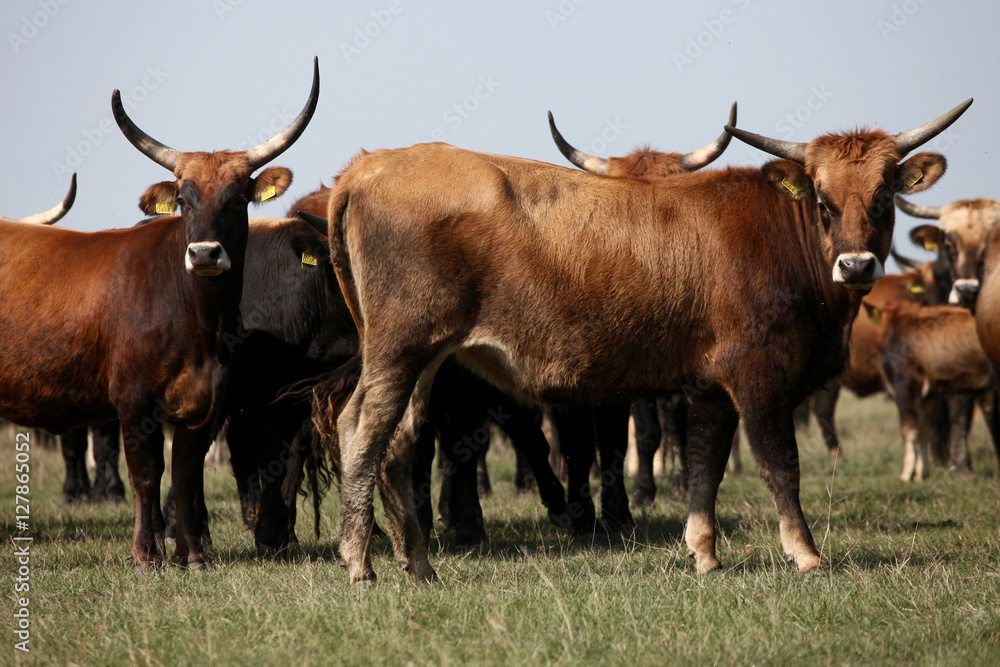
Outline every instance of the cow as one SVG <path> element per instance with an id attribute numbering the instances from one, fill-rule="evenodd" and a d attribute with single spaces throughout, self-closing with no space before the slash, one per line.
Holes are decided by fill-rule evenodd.
<path id="1" fill-rule="evenodd" d="M 164 467 L 162 421 L 177 424 L 173 448 L 173 479 L 178 501 L 176 554 L 181 564 L 199 570 L 210 563 L 202 546 L 195 509 L 202 478 L 202 460 L 212 437 L 228 378 L 229 351 L 225 339 L 237 333 L 249 201 L 264 201 L 285 192 L 292 174 L 284 167 L 271 167 L 251 176 L 288 148 L 304 132 L 318 100 L 318 61 L 314 61 L 313 84 L 306 106 L 295 120 L 277 136 L 246 151 L 182 152 L 166 146 L 139 129 L 125 113 L 118 90 L 112 93 L 112 112 L 125 137 L 146 156 L 173 173 L 176 179 L 150 186 L 139 202 L 146 214 L 171 213 L 179 207 L 181 215 L 166 215 L 133 228 L 86 232 L 16 223 L 0 223 L 0 298 L 6 307 L 0 361 L 0 414 L 16 422 L 60 432 L 76 426 L 108 422 L 117 417 L 122 421 L 127 466 L 135 502 L 135 523 L 131 554 L 137 572 L 159 567 L 165 559 L 164 526 L 158 488 Z"/>
<path id="2" fill-rule="evenodd" d="M 941 207 L 914 204 L 897 195 L 896 204 L 901 210 L 914 217 L 938 220 L 938 224 L 923 224 L 911 230 L 910 236 L 914 243 L 930 251 L 936 251 L 947 258 L 950 269 L 950 282 L 952 286 L 947 303 L 973 308 L 980 283 L 978 273 L 987 232 L 1000 220 L 1000 201 L 982 198 L 971 200 L 960 200 Z"/>
<path id="3" fill-rule="evenodd" d="M 924 479 L 929 472 L 928 449 L 933 405 L 944 397 L 956 393 L 985 392 L 995 389 L 995 378 L 991 377 L 989 361 L 977 336 L 975 316 L 966 308 L 952 305 L 925 306 L 898 300 L 890 303 L 874 304 L 866 298 L 865 309 L 873 320 L 877 321 L 880 332 L 881 369 L 887 389 L 896 402 L 905 449 L 901 479 L 905 482 Z M 996 430 L 997 420 L 990 419 L 991 437 L 1000 452 L 1000 431 Z"/>
<path id="4" fill-rule="evenodd" d="M 326 445 L 341 457 L 341 553 L 353 584 L 366 585 L 377 580 L 370 559 L 373 490 L 380 487 L 396 558 L 417 581 L 434 579 L 409 489 L 412 446 L 422 422 L 436 369 L 450 355 L 499 387 L 530 403 L 611 405 L 656 392 L 684 391 L 690 399 L 690 511 L 684 537 L 700 574 L 722 567 L 715 554 L 715 499 L 739 415 L 777 508 L 783 551 L 803 573 L 823 566 L 798 500 L 799 472 L 792 413 L 794 406 L 843 369 L 849 330 L 863 296 L 883 274 L 894 222 L 892 194 L 920 192 L 934 183 L 946 169 L 944 157 L 930 152 L 899 160 L 953 123 L 971 103 L 971 99 L 929 124 L 894 136 L 877 129 L 825 135 L 808 144 L 779 141 L 727 126 L 725 130 L 743 141 L 783 158 L 757 168 L 698 171 L 652 182 L 604 177 L 525 159 L 471 152 L 438 143 L 360 154 L 337 177 L 329 202 L 331 261 L 360 335 L 360 353 L 316 389 L 313 420 Z"/>
<path id="5" fill-rule="evenodd" d="M 976 332 L 984 353 L 989 360 L 992 376 L 995 382 L 1000 376 L 1000 269 L 1000 225 L 994 225 L 986 235 L 979 273 L 981 284 L 976 301 L 975 320 Z M 994 403 L 994 409 L 987 414 L 990 431 L 995 436 L 1000 430 L 1000 407 Z M 994 437 L 994 445 L 1000 461 L 1000 442 Z"/>

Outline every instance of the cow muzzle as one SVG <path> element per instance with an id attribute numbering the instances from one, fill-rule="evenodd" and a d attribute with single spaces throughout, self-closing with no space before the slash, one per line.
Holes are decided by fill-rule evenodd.
<path id="1" fill-rule="evenodd" d="M 971 307 L 975 302 L 981 285 L 977 279 L 959 279 L 954 281 L 948 300 L 950 304 L 966 307 Z"/>
<path id="2" fill-rule="evenodd" d="M 205 277 L 216 276 L 231 268 L 232 264 L 228 254 L 219 242 L 196 242 L 188 245 L 185 257 L 185 266 L 187 271 Z"/>
<path id="3" fill-rule="evenodd" d="M 871 251 L 861 253 L 842 253 L 835 259 L 832 277 L 834 282 L 842 285 L 848 289 L 855 290 L 870 290 L 876 282 L 885 276 L 884 269 L 881 262 Z"/>

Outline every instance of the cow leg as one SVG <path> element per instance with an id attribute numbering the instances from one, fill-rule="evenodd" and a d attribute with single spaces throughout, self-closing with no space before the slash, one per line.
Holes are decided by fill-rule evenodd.
<path id="1" fill-rule="evenodd" d="M 654 475 L 654 459 L 656 452 L 660 447 L 663 433 L 658 416 L 655 397 L 643 397 L 632 402 L 631 411 L 635 426 L 635 437 L 638 465 L 634 484 L 632 508 L 652 507 L 657 491 Z"/>
<path id="2" fill-rule="evenodd" d="M 442 495 L 438 513 L 446 517 L 445 530 L 455 529 L 457 547 L 462 548 L 479 546 L 485 538 L 484 522 L 477 487 L 476 471 L 479 452 L 485 447 L 489 437 L 488 423 L 483 426 L 481 405 L 463 402 L 451 402 L 449 406 L 450 417 L 438 425 L 441 443 L 440 452 L 442 463 Z"/>
<path id="3" fill-rule="evenodd" d="M 204 461 L 212 439 L 207 429 L 197 432 L 177 425 L 174 434 L 172 452 L 172 479 L 176 502 L 176 554 L 181 564 L 194 569 L 205 569 L 210 567 L 209 557 L 204 553 L 202 537 L 207 530 L 207 522 L 204 513 L 203 481 Z"/>
<path id="4" fill-rule="evenodd" d="M 534 474 L 526 457 L 521 451 L 515 449 L 515 487 L 518 494 L 527 494 L 536 489 L 537 483 Z"/>
<path id="5" fill-rule="evenodd" d="M 688 422 L 689 406 L 685 396 L 678 394 L 657 397 L 657 411 L 663 431 L 663 442 L 670 454 L 672 467 L 669 500 L 674 501 L 683 501 L 687 499 L 689 494 L 688 469 Z"/>
<path id="6" fill-rule="evenodd" d="M 808 572 L 827 565 L 820 558 L 802 511 L 799 499 L 800 474 L 799 460 L 792 416 L 793 407 L 781 391 L 783 384 L 780 374 L 762 372 L 761 377 L 774 377 L 773 385 L 747 387 L 751 391 L 740 392 L 740 406 L 747 438 L 756 460 L 759 472 L 768 486 L 776 507 L 783 550 L 789 561 L 793 561 L 800 572 Z"/>
<path id="7" fill-rule="evenodd" d="M 733 408 L 698 400 L 692 403 L 688 415 L 688 452 L 690 496 L 689 514 L 685 530 L 685 539 L 690 556 L 694 558 L 697 571 L 703 574 L 722 567 L 715 554 L 716 532 L 715 508 L 718 489 L 724 474 L 738 420 Z"/>
<path id="8" fill-rule="evenodd" d="M 972 422 L 973 413 L 975 405 L 975 395 L 967 393 L 960 393 L 946 398 L 948 420 L 950 424 L 950 469 L 960 472 L 972 473 L 971 459 L 968 447 L 968 437 Z"/>
<path id="9" fill-rule="evenodd" d="M 987 419 L 987 423 L 991 438 L 997 455 L 998 463 L 1000 463 L 1000 391 L 993 389 L 986 394 L 984 413 Z M 993 373 L 996 378 L 996 370 L 994 369 Z"/>
<path id="10" fill-rule="evenodd" d="M 567 507 L 574 531 L 579 535 L 593 534 L 602 530 L 598 523 L 590 487 L 590 476 L 595 457 L 595 444 L 592 415 L 587 408 L 573 408 L 554 411 L 554 420 L 563 454 L 566 460 L 568 479 Z"/>
<path id="11" fill-rule="evenodd" d="M 844 462 L 834 421 L 836 405 L 840 391 L 840 382 L 832 382 L 829 387 L 817 391 L 810 399 L 811 406 L 817 420 L 821 435 L 826 446 L 831 460 Z"/>
<path id="12" fill-rule="evenodd" d="M 413 488 L 414 492 L 414 501 L 420 528 L 426 543 L 430 544 L 430 535 L 433 524 L 432 486 L 433 462 L 435 454 L 435 427 L 431 419 L 426 419 L 419 432 L 414 448 Z"/>
<path id="13" fill-rule="evenodd" d="M 376 365 L 368 357 L 384 362 L 385 357 L 378 354 L 365 354 L 357 387 L 343 409 L 337 422 L 341 451 L 341 509 L 340 550 L 352 584 L 374 584 L 377 579 L 371 564 L 370 543 L 374 524 L 373 497 L 376 478 L 387 479 L 406 464 L 399 451 L 395 454 L 389 474 L 379 473 L 391 439 L 407 412 L 411 427 L 416 427 L 416 409 L 410 409 L 415 388 L 422 369 L 406 364 L 402 373 L 389 362 Z M 398 500 L 397 505 L 386 511 L 392 514 L 390 532 L 394 540 L 406 538 L 405 524 L 396 523 L 405 514 L 407 502 L 412 507 L 412 477 L 405 482 L 406 498 L 390 495 L 388 500 Z M 413 508 L 415 540 L 424 548 L 424 558 L 414 575 L 430 578 L 434 574 L 426 560 L 426 546 Z M 407 550 L 405 543 L 397 552 Z M 387 495 L 393 492 L 386 488 Z"/>
<path id="14" fill-rule="evenodd" d="M 97 502 L 108 502 L 119 503 L 125 500 L 124 486 L 119 474 L 119 462 L 121 423 L 116 420 L 90 429 L 93 440 L 94 455 L 96 466 L 95 478 L 92 493 L 92 499 Z"/>
<path id="15" fill-rule="evenodd" d="M 627 451 L 628 431 L 628 424 L 630 409 L 629 402 L 595 408 L 592 412 L 595 426 L 594 430 L 598 447 L 601 472 L 601 497 L 602 519 L 607 529 L 616 531 L 632 529 L 635 525 L 629 509 L 629 503 L 624 482 L 625 459 Z"/>
<path id="16" fill-rule="evenodd" d="M 86 466 L 86 454 L 88 443 L 88 427 L 78 427 L 68 431 L 60 437 L 62 453 L 66 470 L 63 488 L 63 502 L 68 505 L 84 501 L 89 498 L 91 491 L 91 486 Z"/>
<path id="17" fill-rule="evenodd" d="M 300 423 L 293 438 L 286 469 L 286 475 L 281 487 L 281 495 L 284 505 L 287 509 L 287 541 L 289 545 L 298 544 L 295 528 L 297 517 L 297 507 L 298 493 L 305 476 L 305 461 L 311 454 L 312 422 L 307 418 Z M 318 493 L 318 489 L 312 489 L 310 493 Z"/>
<path id="18" fill-rule="evenodd" d="M 492 488 L 486 461 L 486 457 L 490 446 L 490 438 L 486 442 L 482 447 L 477 458 L 476 470 L 477 492 L 479 498 L 489 498 L 492 494 Z"/>
<path id="19" fill-rule="evenodd" d="M 161 424 L 153 418 L 152 411 L 137 410 L 133 411 L 120 409 L 124 441 L 124 449 L 130 485 L 133 491 L 135 510 L 135 523 L 131 553 L 135 571 L 145 571 L 162 566 L 165 556 L 165 524 L 159 501 L 160 482 L 164 471 L 164 461 L 163 452 L 164 442 Z"/>
<path id="20" fill-rule="evenodd" d="M 394 554 L 401 567 L 417 581 L 433 581 L 437 576 L 429 562 L 426 543 L 417 517 L 412 486 L 415 443 L 426 415 L 431 393 L 431 387 L 438 363 L 423 371 L 416 384 L 397 428 L 390 441 L 377 478 L 378 487 L 387 519 L 387 528 L 393 544 Z"/>
<path id="21" fill-rule="evenodd" d="M 547 508 L 550 520 L 561 528 L 569 528 L 572 524 L 566 501 L 566 493 L 550 462 L 550 444 L 533 413 L 528 409 L 507 399 L 504 403 L 496 403 L 503 406 L 506 418 L 500 425 L 510 438 L 519 454 L 524 456 L 534 475 L 542 504 Z M 500 399 L 504 396 L 498 392 L 494 398 Z"/>
<path id="22" fill-rule="evenodd" d="M 253 429 L 243 425 L 251 411 L 232 411 L 226 424 L 226 440 L 230 455 L 230 463 L 237 485 L 243 524 L 247 530 L 255 530 L 260 509 L 260 481 L 254 453 L 255 442 L 252 438 Z"/>
<path id="23" fill-rule="evenodd" d="M 931 433 L 932 429 L 931 420 L 934 406 L 943 399 L 935 397 L 924 399 L 919 399 L 918 408 L 918 427 L 914 445 L 915 462 L 913 478 L 918 481 L 922 481 L 928 477 L 930 472 L 929 446 L 932 438 Z"/>

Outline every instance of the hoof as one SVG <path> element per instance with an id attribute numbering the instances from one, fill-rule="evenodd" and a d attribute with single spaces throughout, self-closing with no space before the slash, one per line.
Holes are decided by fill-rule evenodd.
<path id="1" fill-rule="evenodd" d="M 808 554 L 797 557 L 788 556 L 788 560 L 794 563 L 799 573 L 822 572 L 829 569 L 829 563 L 821 559 L 818 555 L 812 554 Z"/>
<path id="2" fill-rule="evenodd" d="M 378 584 L 377 578 L 374 572 L 372 572 L 359 579 L 355 580 L 352 579 L 351 586 L 357 590 L 365 590 L 375 588 Z"/>
<path id="3" fill-rule="evenodd" d="M 211 571 L 215 569 L 214 565 L 209 560 L 198 560 L 189 561 L 187 565 L 188 570 L 193 571 L 199 571 L 204 572 Z"/>
<path id="4" fill-rule="evenodd" d="M 697 574 L 705 574 L 716 571 L 721 570 L 722 566 L 721 562 L 712 554 L 697 554 L 690 550 L 687 555 L 694 560 Z"/>
<path id="5" fill-rule="evenodd" d="M 417 565 L 413 572 L 413 577 L 416 582 L 431 583 L 437 580 L 437 575 L 435 571 L 427 561 L 424 562 Z"/>
<path id="6" fill-rule="evenodd" d="M 136 564 L 132 567 L 135 574 L 144 574 L 156 572 L 162 568 L 162 563 L 155 561 L 144 561 Z"/>
<path id="7" fill-rule="evenodd" d="M 573 525 L 572 520 L 568 513 L 564 512 L 560 513 L 556 513 L 550 512 L 549 515 L 550 520 L 559 528 L 565 530 L 571 529 Z"/>

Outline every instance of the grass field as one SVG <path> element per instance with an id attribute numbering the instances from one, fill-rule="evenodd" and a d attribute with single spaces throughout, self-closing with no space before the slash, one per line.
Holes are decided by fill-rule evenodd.
<path id="1" fill-rule="evenodd" d="M 666 499 L 664 479 L 655 509 L 637 514 L 637 533 L 596 542 L 574 538 L 550 526 L 536 498 L 515 495 L 511 452 L 491 452 L 495 495 L 483 502 L 490 542 L 478 552 L 457 553 L 449 536 L 437 536 L 431 556 L 441 581 L 417 586 L 395 567 L 387 544 L 377 544 L 375 566 L 382 584 L 374 590 L 354 591 L 335 559 L 337 494 L 331 492 L 323 506 L 322 537 L 317 543 L 307 534 L 311 511 L 300 510 L 300 546 L 290 563 L 256 562 L 251 535 L 241 529 L 234 481 L 225 466 L 205 471 L 217 569 L 206 574 L 170 567 L 157 574 L 134 576 L 127 561 L 133 522 L 131 502 L 119 507 L 62 507 L 60 491 L 63 468 L 58 453 L 33 448 L 31 462 L 31 653 L 16 651 L 13 619 L 15 562 L 10 538 L 0 557 L 6 612 L 0 664 L 329 664 L 530 664 L 1000 664 L 1000 477 L 992 447 L 978 417 L 972 440 L 975 475 L 962 477 L 936 467 L 929 482 L 905 485 L 898 480 L 902 451 L 894 409 L 883 397 L 860 401 L 846 396 L 841 402 L 839 420 L 847 461 L 833 473 L 814 427 L 799 435 L 803 471 L 802 502 L 823 554 L 834 566 L 820 575 L 800 575 L 783 562 L 773 506 L 764 485 L 753 471 L 723 481 L 719 503 L 721 573 L 697 576 L 681 542 L 685 508 Z M 14 532 L 14 447 L 4 439 L 0 491 L 6 535 Z"/>

